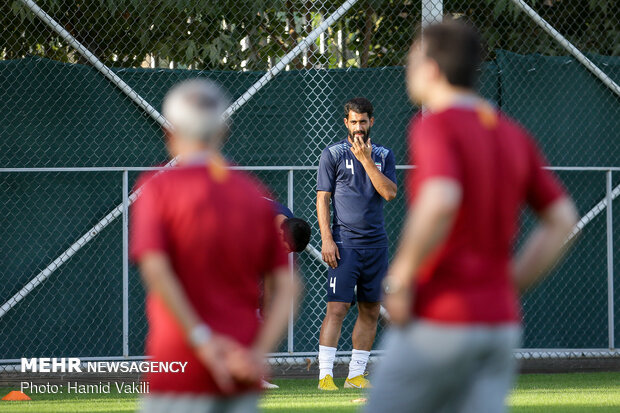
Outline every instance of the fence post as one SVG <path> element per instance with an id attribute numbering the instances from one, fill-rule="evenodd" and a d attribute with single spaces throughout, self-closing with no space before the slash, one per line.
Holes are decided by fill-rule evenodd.
<path id="1" fill-rule="evenodd" d="M 294 313 L 295 305 L 294 300 L 291 304 L 288 324 L 287 343 L 287 349 L 289 353 L 294 353 Z M 293 175 L 294 171 L 292 169 L 288 171 L 287 182 L 287 205 L 290 210 L 294 212 L 294 188 L 293 190 L 294 179 Z M 294 259 L 294 253 L 289 253 L 288 260 L 289 258 L 289 266 L 291 277 L 294 277 L 295 264 Z"/>
<path id="2" fill-rule="evenodd" d="M 422 16 L 422 26 L 425 27 L 431 24 L 436 23 L 440 23 L 443 18 L 443 0 L 422 0 L 422 10 L 421 8 Z"/>
<path id="3" fill-rule="evenodd" d="M 614 253 L 613 246 L 613 218 L 612 175 L 612 171 L 608 170 L 606 173 L 606 204 L 607 208 L 606 213 L 607 255 L 607 266 L 608 308 L 608 323 L 609 345 L 609 349 L 615 349 L 615 333 L 614 310 L 614 264 L 613 257 Z"/>
<path id="4" fill-rule="evenodd" d="M 122 191 L 122 201 L 123 205 L 122 212 L 122 242 L 123 246 L 122 257 L 123 261 L 122 276 L 122 335 L 123 357 L 129 357 L 128 338 L 128 328 L 129 320 L 128 297 L 129 293 L 128 289 L 129 255 L 128 250 L 129 246 L 128 235 L 128 217 L 129 199 L 128 176 L 128 170 L 123 170 Z"/>

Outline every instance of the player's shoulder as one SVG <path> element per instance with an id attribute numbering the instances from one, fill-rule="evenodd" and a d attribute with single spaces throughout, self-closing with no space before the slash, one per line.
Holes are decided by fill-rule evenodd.
<path id="1" fill-rule="evenodd" d="M 371 149 L 374 154 L 380 157 L 385 158 L 391 153 L 392 153 L 391 149 L 387 147 L 382 145 L 383 144 L 373 142 L 372 145 L 372 149 Z"/>
<path id="2" fill-rule="evenodd" d="M 230 170 L 230 182 L 225 186 L 232 188 L 237 188 L 244 191 L 248 191 L 248 195 L 255 197 L 266 198 L 263 200 L 272 199 L 264 184 L 257 178 L 247 172 L 238 170 Z"/>
<path id="3" fill-rule="evenodd" d="M 498 119 L 499 125 L 503 130 L 503 135 L 509 137 L 513 139 L 517 139 L 521 141 L 525 144 L 530 145 L 536 143 L 530 132 L 517 120 L 511 117 L 500 110 L 498 110 Z"/>
<path id="4" fill-rule="evenodd" d="M 327 155 L 334 161 L 338 160 L 348 149 L 346 140 L 343 140 L 336 142 L 329 145 L 323 150 L 323 154 Z"/>
<path id="5" fill-rule="evenodd" d="M 205 168 L 203 166 L 199 167 L 195 166 L 175 166 L 160 170 L 149 171 L 143 174 L 142 179 L 148 180 L 149 184 L 157 186 L 165 186 L 169 185 L 174 186 L 180 184 L 186 183 L 189 176 L 202 173 Z"/>
<path id="6" fill-rule="evenodd" d="M 136 187 L 143 187 L 145 184 L 154 181 L 152 180 L 158 176 L 157 171 L 146 171 L 141 173 L 136 181 Z"/>
<path id="7" fill-rule="evenodd" d="M 414 138 L 418 140 L 424 139 L 428 137 L 436 137 L 439 135 L 445 135 L 446 131 L 445 126 L 450 124 L 451 120 L 446 118 L 450 116 L 449 111 L 432 112 L 428 110 L 420 110 L 413 118 L 409 126 L 410 130 L 409 129 L 410 138 Z"/>
<path id="8" fill-rule="evenodd" d="M 165 169 L 157 170 L 151 170 L 141 173 L 136 182 L 135 187 L 138 188 L 142 191 L 148 189 L 150 190 L 154 188 L 165 186 L 166 182 L 170 180 L 171 173 L 177 168 L 170 167 Z"/>
<path id="9" fill-rule="evenodd" d="M 522 133 L 527 133 L 526 129 L 525 128 L 519 121 L 507 114 L 501 110 L 498 109 L 497 112 L 499 121 L 502 125 L 507 126 L 516 130 L 517 130 Z"/>
<path id="10" fill-rule="evenodd" d="M 252 175 L 244 171 L 233 170 L 231 174 L 233 178 L 231 181 L 231 185 L 226 185 L 229 187 L 233 187 L 246 197 L 247 202 L 254 203 L 261 206 L 261 208 L 271 211 L 275 202 L 273 194 L 264 183 Z"/>

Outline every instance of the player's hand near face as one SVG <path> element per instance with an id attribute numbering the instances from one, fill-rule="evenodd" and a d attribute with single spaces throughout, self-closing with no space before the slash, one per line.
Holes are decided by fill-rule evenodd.
<path id="1" fill-rule="evenodd" d="M 356 158 L 363 164 L 365 162 L 372 161 L 371 155 L 372 151 L 372 143 L 369 137 L 366 143 L 363 142 L 362 138 L 355 134 L 352 145 L 351 150 Z"/>
<path id="2" fill-rule="evenodd" d="M 322 257 L 323 261 L 327 263 L 331 268 L 336 268 L 338 265 L 337 259 L 340 259 L 339 251 L 337 245 L 332 239 L 322 241 Z"/>

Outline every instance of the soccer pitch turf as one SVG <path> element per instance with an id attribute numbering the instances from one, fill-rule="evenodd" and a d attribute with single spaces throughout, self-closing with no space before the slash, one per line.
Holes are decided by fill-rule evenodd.
<path id="1" fill-rule="evenodd" d="M 512 413 L 561 413 L 590 412 L 595 413 L 620 412 L 620 373 L 574 373 L 570 374 L 551 374 L 521 375 L 518 380 L 518 384 L 508 401 Z M 273 381 L 282 388 L 267 392 L 260 405 L 264 412 L 280 413 L 289 412 L 313 412 L 326 413 L 355 412 L 362 405 L 363 391 L 342 389 L 336 392 L 326 393 L 316 390 L 317 379 L 282 379 Z M 124 395 L 113 393 L 105 395 L 33 395 L 33 401 L 25 402 L 0 401 L 0 412 L 133 412 L 137 404 L 135 395 Z M 4 395 L 15 388 L 0 388 L 0 395 Z M 336 384 L 342 387 L 344 379 L 336 379 Z"/>

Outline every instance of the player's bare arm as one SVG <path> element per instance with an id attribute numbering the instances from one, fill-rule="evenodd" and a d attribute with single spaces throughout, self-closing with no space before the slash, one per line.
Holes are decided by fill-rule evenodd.
<path id="1" fill-rule="evenodd" d="M 385 282 L 386 289 L 385 306 L 389 313 L 392 322 L 398 325 L 404 325 L 410 317 L 411 306 L 410 287 L 422 262 L 443 242 L 448 235 L 458 211 L 462 196 L 460 184 L 456 180 L 441 178 L 433 178 L 422 184 L 417 200 L 409 212 L 398 251 L 389 269 Z"/>
<path id="2" fill-rule="evenodd" d="M 552 204 L 539 214 L 540 224 L 528 238 L 518 254 L 513 264 L 513 277 L 519 290 L 524 291 L 536 284 L 541 278 L 553 265 L 568 247 L 570 243 L 566 243 L 567 238 L 578 221 L 578 215 L 574 203 L 568 197 L 563 197 Z"/>
<path id="3" fill-rule="evenodd" d="M 327 263 L 331 268 L 335 268 L 338 266 L 337 259 L 340 259 L 339 249 L 333 239 L 332 233 L 330 227 L 330 209 L 331 193 L 326 191 L 317 191 L 317 216 L 319 224 L 322 242 L 322 247 L 321 252 L 323 261 Z"/>
<path id="4" fill-rule="evenodd" d="M 167 256 L 162 253 L 153 252 L 144 254 L 139 264 L 141 274 L 148 289 L 157 295 L 165 304 L 183 328 L 189 338 L 196 327 L 200 326 L 202 322 L 191 305 L 182 287 L 177 279 Z M 212 333 L 208 339 L 194 344 L 196 353 L 202 362 L 213 372 L 213 376 L 219 386 L 225 391 L 232 391 L 234 387 L 232 375 L 226 363 L 227 355 L 231 352 L 244 352 L 243 348 L 233 340 L 221 335 Z"/>
<path id="5" fill-rule="evenodd" d="M 397 185 L 379 170 L 372 159 L 372 143 L 370 137 L 365 144 L 359 136 L 354 136 L 354 137 L 351 149 L 354 155 L 363 166 L 377 192 L 387 201 L 391 201 L 396 197 L 397 191 Z"/>

